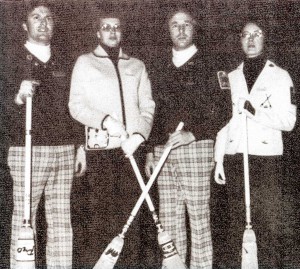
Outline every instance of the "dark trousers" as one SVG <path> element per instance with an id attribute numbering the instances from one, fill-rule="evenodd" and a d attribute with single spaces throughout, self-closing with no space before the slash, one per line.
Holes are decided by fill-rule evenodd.
<path id="1" fill-rule="evenodd" d="M 12 218 L 13 202 L 13 183 L 8 167 L 4 165 L 0 165 L 0 268 L 10 268 L 10 249 L 11 227 Z"/>
<path id="2" fill-rule="evenodd" d="M 112 239 L 122 232 L 122 229 L 130 215 L 131 212 L 141 193 L 141 191 L 129 160 L 125 156 L 123 152 L 119 149 L 114 150 L 94 151 L 87 152 L 87 165 L 88 167 L 86 175 L 77 186 L 73 186 L 72 203 L 77 203 L 77 208 L 73 206 L 72 221 L 74 237 L 73 257 L 73 263 L 75 268 L 92 268 L 100 257 L 103 252 Z M 121 254 L 115 267 L 127 269 L 141 268 L 147 258 L 143 253 L 145 246 L 142 241 L 143 233 L 142 229 L 147 230 L 156 236 L 156 233 L 154 224 L 150 225 L 150 214 L 142 214 L 142 209 L 137 215 L 125 235 L 125 242 Z M 135 156 L 137 161 L 140 159 L 139 153 Z M 158 248 L 152 245 L 153 250 Z M 156 258 L 154 254 L 149 254 Z"/>
<path id="3" fill-rule="evenodd" d="M 254 231 L 256 235 L 258 251 L 258 256 L 259 268 L 268 268 L 273 269 L 282 267 L 283 253 L 282 245 L 283 241 L 283 214 L 282 191 L 282 161 L 280 156 L 250 156 L 249 157 L 250 183 L 251 201 L 251 218 Z M 243 158 L 242 154 L 238 154 L 233 156 L 226 156 L 224 164 L 228 197 L 228 231 L 224 251 L 226 257 L 224 262 L 225 268 L 240 268 L 241 263 L 242 240 L 245 227 L 245 214 Z"/>

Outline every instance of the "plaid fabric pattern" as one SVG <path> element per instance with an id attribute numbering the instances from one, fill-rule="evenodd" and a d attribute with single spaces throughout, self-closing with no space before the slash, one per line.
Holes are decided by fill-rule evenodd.
<path id="1" fill-rule="evenodd" d="M 45 209 L 48 228 L 46 251 L 47 269 L 72 269 L 72 233 L 70 213 L 70 196 L 74 165 L 74 146 L 68 145 L 66 146 L 34 146 L 32 149 L 32 199 L 31 216 L 34 233 L 36 233 L 36 224 L 35 222 L 38 205 L 43 192 L 45 192 Z M 11 147 L 9 151 L 8 163 L 11 169 L 11 173 L 14 183 L 14 205 L 12 225 L 11 254 L 11 268 L 15 268 L 16 263 L 15 258 L 15 249 L 23 219 L 24 190 L 25 152 L 25 147 Z"/>
<path id="2" fill-rule="evenodd" d="M 187 208 L 190 220 L 191 236 L 191 255 L 190 268 L 194 269 L 205 268 L 212 268 L 212 247 L 210 225 L 210 211 L 209 207 L 210 191 L 210 178 L 212 170 L 214 166 L 213 155 L 213 140 L 201 140 L 203 141 L 194 142 L 189 145 L 172 150 L 162 170 L 158 179 L 158 184 L 160 203 L 160 219 L 165 230 L 169 232 L 176 245 L 178 251 L 182 260 L 185 261 L 187 253 L 187 242 L 185 212 L 185 208 Z M 155 156 L 157 162 L 163 152 L 163 147 L 159 146 L 155 148 Z"/>

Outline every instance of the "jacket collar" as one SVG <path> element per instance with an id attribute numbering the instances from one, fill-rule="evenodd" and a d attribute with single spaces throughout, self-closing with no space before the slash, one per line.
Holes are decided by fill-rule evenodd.
<path id="1" fill-rule="evenodd" d="M 105 51 L 99 44 L 93 52 L 94 56 L 102 58 L 109 58 L 109 57 L 106 51 Z M 126 54 L 123 52 L 122 48 L 120 48 L 119 59 L 128 60 L 131 58 Z"/>

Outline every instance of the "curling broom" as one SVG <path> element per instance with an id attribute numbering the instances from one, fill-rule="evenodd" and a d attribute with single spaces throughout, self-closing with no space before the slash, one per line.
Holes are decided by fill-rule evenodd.
<path id="1" fill-rule="evenodd" d="M 245 138 L 243 156 L 244 168 L 245 194 L 246 216 L 246 228 L 244 232 L 243 238 L 242 253 L 242 262 L 241 269 L 258 269 L 257 247 L 255 234 L 252 228 L 251 222 L 250 199 L 250 190 L 249 173 L 248 150 L 247 126 L 247 119 L 246 115 L 242 115 L 244 116 L 244 126 Z"/>
<path id="2" fill-rule="evenodd" d="M 33 230 L 31 226 L 31 218 L 30 214 L 31 208 L 31 132 L 32 110 L 32 97 L 28 96 L 26 99 L 26 123 L 25 158 L 25 179 L 24 202 L 24 219 L 23 224 L 20 230 L 18 239 L 16 247 L 16 261 L 17 261 L 15 269 L 35 269 L 35 249 L 34 234 Z"/>
<path id="3" fill-rule="evenodd" d="M 156 212 L 153 204 L 149 195 L 150 194 L 147 194 L 146 199 L 149 209 L 151 212 L 156 226 L 158 230 L 158 242 L 162 250 L 163 254 L 163 259 L 164 257 L 163 264 L 164 268 L 169 269 L 186 269 L 185 265 L 180 258 L 175 246 L 175 245 L 169 234 L 165 231 L 164 230 Z M 143 192 L 145 190 L 145 186 L 144 181 L 136 162 L 133 156 L 129 156 L 130 161 L 137 178 L 140 186 Z"/>
<path id="4" fill-rule="evenodd" d="M 148 194 L 148 193 L 166 160 L 173 146 L 170 146 L 165 149 L 148 182 L 133 209 L 131 212 L 130 216 L 127 221 L 122 230 L 121 234 L 115 237 L 107 247 L 93 268 L 94 269 L 112 269 L 116 263 L 122 250 L 124 243 L 124 238 L 126 233 L 143 202 Z M 176 130 L 182 130 L 183 125 L 182 121 L 178 126 Z"/>

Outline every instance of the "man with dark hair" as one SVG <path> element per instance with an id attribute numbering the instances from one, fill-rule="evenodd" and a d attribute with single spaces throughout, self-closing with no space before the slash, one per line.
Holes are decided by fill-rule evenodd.
<path id="1" fill-rule="evenodd" d="M 165 146 L 173 145 L 172 150 L 158 178 L 158 185 L 160 208 L 159 207 L 160 218 L 165 230 L 169 232 L 177 247 L 180 256 L 185 262 L 187 255 L 186 209 L 188 213 L 191 233 L 191 249 L 189 265 L 192 269 L 206 268 L 212 268 L 212 251 L 209 202 L 210 198 L 210 176 L 214 166 L 213 149 L 215 137 L 218 131 L 230 117 L 230 94 L 228 90 L 219 88 L 218 84 L 217 69 L 212 65 L 210 60 L 203 50 L 198 49 L 194 43 L 194 39 L 196 31 L 196 21 L 189 11 L 183 10 L 177 10 L 168 16 L 168 24 L 170 35 L 173 45 L 172 54 L 158 63 L 153 78 L 154 98 L 157 106 L 152 133 L 149 139 L 149 151 L 147 155 L 146 172 L 149 176 L 163 152 Z M 174 131 L 179 122 L 184 122 L 184 128 L 180 131 Z"/>
<path id="2" fill-rule="evenodd" d="M 113 14 L 108 14 L 99 16 L 97 32 L 99 44 L 93 52 L 82 55 L 78 58 L 73 70 L 71 82 L 71 89 L 69 106 L 71 114 L 78 121 L 86 126 L 86 139 L 87 161 L 88 166 L 86 176 L 86 183 L 79 192 L 85 195 L 88 191 L 89 199 L 86 208 L 87 216 L 82 227 L 82 234 L 77 237 L 82 237 L 77 263 L 78 268 L 92 268 L 111 240 L 121 232 L 141 192 L 140 188 L 129 161 L 125 156 L 135 155 L 136 159 L 140 161 L 141 153 L 140 146 L 148 137 L 151 130 L 155 106 L 152 96 L 150 83 L 146 69 L 143 62 L 124 53 L 121 47 L 122 25 L 119 15 Z M 139 214 L 126 235 L 125 245 L 117 264 L 118 268 L 138 268 L 143 261 L 141 250 L 141 235 L 139 219 Z M 74 236 L 75 241 L 80 240 Z"/>
<path id="3" fill-rule="evenodd" d="M 45 192 L 45 209 L 47 224 L 47 239 L 46 252 L 47 268 L 72 268 L 72 230 L 70 218 L 70 199 L 71 187 L 74 174 L 74 167 L 77 168 L 79 162 L 75 162 L 75 146 L 81 139 L 77 125 L 68 112 L 68 84 L 69 78 L 65 64 L 50 44 L 54 29 L 54 21 L 52 13 L 46 2 L 29 2 L 25 9 L 26 19 L 22 26 L 27 35 L 27 40 L 24 46 L 20 47 L 11 55 L 10 64 L 6 78 L 6 90 L 8 97 L 7 107 L 9 115 L 10 125 L 11 146 L 9 152 L 8 160 L 14 184 L 14 205 L 12 225 L 11 256 L 11 269 L 16 267 L 16 247 L 23 218 L 24 199 L 25 133 L 25 106 L 28 95 L 33 97 L 32 123 L 32 166 L 31 221 L 35 233 L 36 230 L 36 213 L 41 196 Z M 77 157 L 82 159 L 80 173 L 85 170 L 85 157 L 81 149 L 77 149 Z"/>

